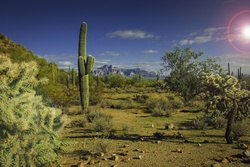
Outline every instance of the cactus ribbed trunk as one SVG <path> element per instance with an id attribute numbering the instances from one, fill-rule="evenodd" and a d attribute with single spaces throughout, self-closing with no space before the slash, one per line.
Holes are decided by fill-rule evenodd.
<path id="1" fill-rule="evenodd" d="M 230 75 L 231 74 L 230 69 L 230 63 L 228 63 L 228 75 Z"/>
<path id="2" fill-rule="evenodd" d="M 86 53 L 86 47 L 87 29 L 87 25 L 84 21 L 81 25 L 79 39 L 78 61 L 79 84 L 80 90 L 80 94 L 82 110 L 83 112 L 89 105 L 89 75 L 92 70 L 94 66 L 95 58 L 90 55 L 87 58 Z"/>

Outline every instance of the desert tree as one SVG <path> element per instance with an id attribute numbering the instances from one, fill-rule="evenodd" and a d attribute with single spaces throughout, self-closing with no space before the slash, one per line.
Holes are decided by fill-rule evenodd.
<path id="1" fill-rule="evenodd" d="M 197 53 L 188 48 L 181 49 L 180 47 L 175 47 L 174 50 L 170 51 L 166 51 L 164 56 L 161 58 L 162 62 L 163 69 L 161 70 L 164 71 L 169 72 L 169 74 L 165 79 L 166 83 L 169 85 L 170 89 L 179 93 L 183 98 L 185 102 L 189 101 L 191 99 L 199 93 L 202 86 L 200 80 L 201 80 L 202 72 L 206 71 L 207 72 L 213 72 L 220 73 L 222 70 L 221 66 L 217 63 L 215 59 L 208 58 L 208 59 L 201 61 L 197 60 L 204 53 L 200 52 L 197 52 Z"/>
<path id="2" fill-rule="evenodd" d="M 204 92 L 203 94 L 205 99 L 207 99 L 207 112 L 213 111 L 217 111 L 227 119 L 227 123 L 225 135 L 225 138 L 228 144 L 232 143 L 233 142 L 233 138 L 231 134 L 232 129 L 232 125 L 237 121 L 240 121 L 246 118 L 249 118 L 250 110 L 250 91 L 241 88 L 241 84 L 237 78 L 231 75 L 222 76 L 217 74 L 218 75 L 216 75 L 212 73 L 203 73 L 202 81 Z"/>
<path id="3" fill-rule="evenodd" d="M 49 107 L 44 105 L 43 100 L 41 96 L 37 96 L 34 87 L 40 84 L 45 84 L 48 79 L 43 79 L 37 80 L 36 77 L 38 70 L 37 66 L 35 62 L 23 63 L 18 64 L 16 63 L 12 63 L 8 57 L 0 55 L 0 166 L 5 167 L 10 167 L 43 166 L 47 165 L 54 166 L 59 163 L 58 158 L 59 158 L 58 151 L 61 143 L 58 134 L 59 130 L 63 128 L 64 117 L 61 113 L 60 109 Z"/>

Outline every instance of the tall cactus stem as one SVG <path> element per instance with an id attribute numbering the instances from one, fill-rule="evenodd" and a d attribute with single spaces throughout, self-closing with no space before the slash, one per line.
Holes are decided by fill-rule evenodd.
<path id="1" fill-rule="evenodd" d="M 80 94 L 82 109 L 83 112 L 89 105 L 89 75 L 92 70 L 94 66 L 95 60 L 95 58 L 90 55 L 87 58 L 86 53 L 86 48 L 87 30 L 87 23 L 83 22 L 81 25 L 79 39 L 78 58 L 78 66 L 79 80 Z"/>
<path id="2" fill-rule="evenodd" d="M 75 89 L 75 71 L 73 67 L 72 69 L 72 84 Z"/>

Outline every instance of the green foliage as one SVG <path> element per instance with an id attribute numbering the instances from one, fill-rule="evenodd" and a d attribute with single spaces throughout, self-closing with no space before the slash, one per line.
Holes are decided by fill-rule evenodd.
<path id="1" fill-rule="evenodd" d="M 47 82 L 47 79 L 43 79 L 37 80 L 35 76 L 38 72 L 37 66 L 35 62 L 17 64 L 13 64 L 8 57 L 0 55 L 0 151 L 0 166 L 8 167 L 11 166 L 41 166 L 50 165 L 53 163 L 58 162 L 59 157 L 57 153 L 60 147 L 61 142 L 60 141 L 57 133 L 63 126 L 63 117 L 60 110 L 55 108 L 45 106 L 42 101 L 42 96 L 36 96 L 36 93 L 33 88 L 39 84 L 43 84 Z"/>
<path id="2" fill-rule="evenodd" d="M 222 71 L 222 68 L 217 64 L 215 60 L 211 59 L 208 59 L 204 61 L 197 61 L 197 59 L 204 53 L 200 52 L 196 53 L 189 48 L 186 48 L 182 50 L 178 47 L 177 47 L 172 51 L 166 51 L 165 55 L 162 58 L 163 63 L 162 64 L 164 68 L 163 70 L 168 71 L 170 71 L 170 74 L 165 80 L 169 86 L 171 90 L 175 91 L 181 94 L 181 95 L 184 99 L 186 103 L 188 101 L 191 99 L 200 92 L 201 86 L 202 86 L 200 81 L 201 79 L 202 72 L 205 71 L 211 72 L 211 71 L 219 73 Z"/>
<path id="3" fill-rule="evenodd" d="M 121 109 L 130 109 L 134 107 L 133 102 L 134 101 L 129 98 L 126 99 L 121 102 L 119 102 L 119 103 L 114 105 L 114 108 Z"/>
<path id="4" fill-rule="evenodd" d="M 239 139 L 241 137 L 248 135 L 250 131 L 250 128 L 249 123 L 248 123 L 245 121 L 238 121 L 234 123 L 233 123 L 232 127 L 233 137 L 237 139 Z"/>
<path id="5" fill-rule="evenodd" d="M 89 101 L 90 105 L 96 105 L 100 103 L 101 103 L 103 94 L 104 92 L 104 87 L 103 83 L 100 78 L 101 77 L 97 76 L 89 75 L 89 85 L 90 83 L 89 92 L 90 92 L 89 97 Z M 99 78 L 98 85 L 97 82 L 97 78 Z"/>
<path id="6" fill-rule="evenodd" d="M 173 110 L 173 109 L 169 101 L 166 97 L 162 96 L 157 96 L 159 97 L 149 97 L 146 102 L 146 105 L 149 112 L 152 113 L 153 116 L 167 116 L 167 117 L 171 116 L 171 114 Z"/>
<path id="7" fill-rule="evenodd" d="M 37 92 L 38 95 L 42 95 L 45 102 L 46 101 L 49 105 L 56 106 L 54 105 L 60 106 L 64 106 L 64 104 L 68 104 L 69 102 L 64 100 L 67 98 L 68 94 L 66 86 L 65 78 L 67 74 L 64 70 L 60 70 L 56 64 L 52 62 L 47 62 L 47 60 L 37 56 L 33 53 L 29 51 L 24 47 L 15 43 L 9 39 L 4 35 L 0 34 L 0 54 L 2 54 L 10 58 L 13 63 L 17 63 L 28 62 L 32 61 L 36 62 L 38 70 L 36 78 L 38 79 L 47 78 L 48 80 L 47 84 L 45 85 L 39 85 L 35 88 Z"/>
<path id="8" fill-rule="evenodd" d="M 111 74 L 106 75 L 104 78 L 104 83 L 106 84 L 111 88 L 124 88 L 126 86 L 127 82 L 126 78 L 123 75 L 110 73 Z"/>
<path id="9" fill-rule="evenodd" d="M 208 123 L 207 125 L 207 121 L 206 117 L 202 116 L 197 116 L 193 121 L 192 119 L 191 125 L 196 129 L 200 129 L 203 130 L 206 126 L 207 128 Z"/>
<path id="10" fill-rule="evenodd" d="M 91 124 L 91 127 L 94 131 L 99 132 L 109 132 L 111 131 L 113 126 L 112 121 L 112 116 L 105 114 L 99 111 L 98 109 L 94 108 L 89 108 L 85 111 L 87 112 L 86 115 L 88 120 Z"/>

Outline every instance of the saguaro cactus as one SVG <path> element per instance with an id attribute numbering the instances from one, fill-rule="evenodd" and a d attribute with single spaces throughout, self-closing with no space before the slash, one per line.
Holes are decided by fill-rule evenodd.
<path id="1" fill-rule="evenodd" d="M 75 71 L 73 67 L 71 72 L 72 78 L 72 85 L 74 89 L 75 87 Z"/>
<path id="2" fill-rule="evenodd" d="M 87 58 L 86 53 L 86 46 L 87 28 L 87 23 L 83 22 L 81 25 L 79 39 L 78 61 L 78 72 L 79 80 L 80 94 L 82 109 L 83 110 L 87 108 L 88 108 L 89 102 L 89 75 L 92 70 L 94 66 L 95 60 L 95 58 L 90 55 Z"/>
<path id="3" fill-rule="evenodd" d="M 241 66 L 238 70 L 238 80 L 241 81 L 243 77 L 243 75 L 241 71 Z"/>

